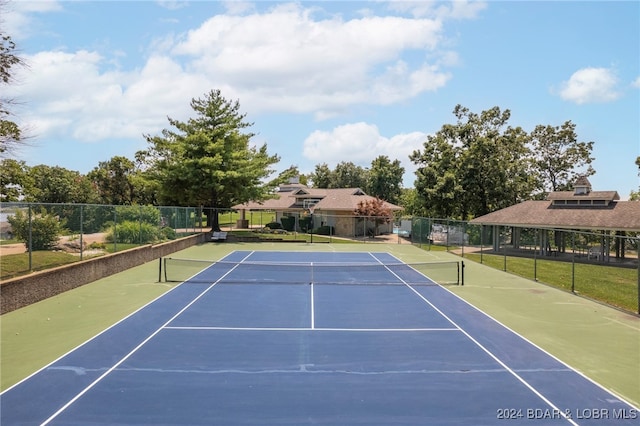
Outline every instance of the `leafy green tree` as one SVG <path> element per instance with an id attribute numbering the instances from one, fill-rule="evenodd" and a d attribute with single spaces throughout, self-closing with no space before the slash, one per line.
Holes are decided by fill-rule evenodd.
<path id="1" fill-rule="evenodd" d="M 422 200 L 415 188 L 402 188 L 399 205 L 403 207 L 403 214 L 407 216 L 426 216 L 427 212 L 425 207 L 426 203 Z"/>
<path id="2" fill-rule="evenodd" d="M 206 210 L 209 224 L 213 230 L 219 230 L 217 209 L 226 208 L 252 200 L 257 201 L 267 198 L 271 189 L 261 183 L 272 173 L 271 166 L 279 161 L 278 155 L 268 155 L 266 144 L 256 148 L 249 144 L 254 134 L 244 131 L 254 123 L 245 122 L 246 114 L 240 113 L 239 101 L 232 102 L 224 98 L 219 90 L 212 90 L 201 99 L 192 99 L 191 107 L 197 116 L 184 122 L 169 118 L 173 130 L 164 129 L 161 136 L 145 136 L 150 148 L 137 157 L 144 157 L 160 181 L 160 201 L 170 204 L 210 207 Z"/>
<path id="3" fill-rule="evenodd" d="M 95 186 L 99 194 L 101 202 L 105 204 L 118 205 L 130 205 L 138 202 L 135 189 L 134 180 L 136 171 L 134 162 L 122 156 L 114 156 L 110 160 L 99 163 L 87 176 Z"/>
<path id="4" fill-rule="evenodd" d="M 28 173 L 33 184 L 30 189 L 27 195 L 27 201 L 45 203 L 92 203 L 97 202 L 96 192 L 88 179 L 77 171 L 73 171 L 57 166 L 38 165 L 30 168 Z"/>
<path id="5" fill-rule="evenodd" d="M 460 214 L 462 219 L 487 213 L 507 207 L 530 197 L 532 189 L 528 182 L 530 152 L 528 148 L 528 135 L 520 128 L 513 128 L 506 125 L 511 115 L 509 110 L 501 111 L 499 107 L 494 107 L 478 115 L 458 105 L 454 112 L 458 119 L 458 137 L 462 144 L 460 170 L 461 184 L 464 189 Z"/>
<path id="6" fill-rule="evenodd" d="M 332 177 L 330 187 L 333 188 L 366 188 L 368 172 L 365 168 L 358 166 L 351 162 L 339 162 L 336 166 L 331 176 Z"/>
<path id="7" fill-rule="evenodd" d="M 416 179 L 414 184 L 418 198 L 423 202 L 424 212 L 427 216 L 448 218 L 456 216 L 459 212 L 459 205 L 463 195 L 463 190 L 458 172 L 460 165 L 460 148 L 450 141 L 455 138 L 456 128 L 451 125 L 444 125 L 441 130 L 434 135 L 429 135 L 423 145 L 423 151 L 416 150 L 409 157 L 412 162 L 418 166 L 416 173 Z"/>
<path id="8" fill-rule="evenodd" d="M 365 190 L 369 195 L 380 198 L 396 205 L 399 201 L 402 193 L 402 181 L 404 170 L 399 160 L 392 161 L 386 156 L 381 155 L 372 161 L 368 174 L 368 179 Z"/>
<path id="9" fill-rule="evenodd" d="M 506 125 L 511 115 L 509 110 L 502 111 L 497 106 L 479 114 L 470 112 L 467 108 L 457 105 L 453 111 L 458 121 L 454 124 L 446 124 L 434 135 L 428 136 L 422 151 L 414 151 L 409 158 L 418 166 L 415 186 L 419 196 L 425 203 L 429 214 L 437 217 L 458 218 L 465 219 L 503 208 L 530 197 L 533 188 L 537 185 L 537 181 L 531 177 L 530 152 L 528 146 L 529 136 L 520 128 L 513 128 Z"/>
<path id="10" fill-rule="evenodd" d="M 24 197 L 25 193 L 32 186 L 32 182 L 28 173 L 28 168 L 25 162 L 12 159 L 4 159 L 0 161 L 0 201 L 5 202 L 12 202 L 21 201 Z"/>
<path id="11" fill-rule="evenodd" d="M 315 170 L 311 175 L 311 180 L 313 184 L 313 187 L 326 189 L 331 187 L 332 177 L 332 171 L 326 163 L 322 163 L 315 166 Z"/>
<path id="12" fill-rule="evenodd" d="M 560 126 L 538 125 L 531 133 L 532 150 L 535 154 L 535 171 L 540 177 L 545 191 L 553 191 L 570 190 L 573 183 L 579 175 L 591 176 L 595 173 L 591 165 L 594 158 L 590 156 L 595 142 L 578 142 L 575 126 L 571 121 L 567 121 Z"/>

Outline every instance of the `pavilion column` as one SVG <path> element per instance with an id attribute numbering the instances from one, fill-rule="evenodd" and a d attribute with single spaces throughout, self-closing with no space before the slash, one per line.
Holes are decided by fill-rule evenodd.
<path id="1" fill-rule="evenodd" d="M 493 233 L 493 242 L 492 240 L 493 251 L 498 252 L 500 249 L 500 226 L 496 225 L 494 225 L 492 235 Z"/>

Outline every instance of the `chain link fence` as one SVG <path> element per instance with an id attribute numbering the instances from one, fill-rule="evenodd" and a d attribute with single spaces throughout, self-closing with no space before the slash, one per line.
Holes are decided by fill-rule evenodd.
<path id="1" fill-rule="evenodd" d="M 0 207 L 0 240 L 2 247 L 1 279 L 142 245 L 158 243 L 194 233 L 210 231 L 215 214 L 220 228 L 229 231 L 245 231 L 251 235 L 268 233 L 289 234 L 308 242 L 343 239 L 365 242 L 411 243 L 425 250 L 445 250 L 495 268 L 548 284 L 633 312 L 640 313 L 640 234 L 608 231 L 592 232 L 558 229 L 474 225 L 467 222 L 448 219 L 416 217 L 393 220 L 310 210 L 298 213 L 271 211 L 242 211 L 185 207 L 126 206 L 100 205 L 14 203 L 3 203 Z M 29 253 L 10 261 L 6 253 Z"/>
<path id="2" fill-rule="evenodd" d="M 477 262 L 536 281 L 542 282 L 613 306 L 631 312 L 640 314 L 640 233 L 604 230 L 591 232 L 576 230 L 475 225 L 462 221 L 416 217 L 411 219 L 411 231 L 410 236 L 412 243 L 426 250 L 445 250 Z"/>
<path id="3" fill-rule="evenodd" d="M 0 240 L 2 244 L 2 279 L 67 263 L 142 245 L 159 243 L 202 231 L 205 224 L 201 209 L 184 207 L 126 206 L 75 204 L 20 203 L 2 203 L 0 210 Z M 6 254 L 28 253 L 28 255 L 9 259 Z"/>

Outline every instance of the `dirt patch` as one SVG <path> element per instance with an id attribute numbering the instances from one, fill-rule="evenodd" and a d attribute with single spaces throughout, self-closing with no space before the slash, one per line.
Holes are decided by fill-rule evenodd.
<path id="1" fill-rule="evenodd" d="M 0 256 L 5 255 L 25 253 L 27 250 L 25 244 L 21 243 L 16 244 L 4 245 L 0 245 Z M 85 247 L 95 242 L 99 243 L 104 242 L 105 237 L 106 233 L 95 233 L 93 234 L 83 234 L 82 239 Z M 76 240 L 79 242 L 79 236 L 62 236 L 59 241 L 61 244 Z M 85 255 L 89 253 L 89 250 L 84 250 Z"/>

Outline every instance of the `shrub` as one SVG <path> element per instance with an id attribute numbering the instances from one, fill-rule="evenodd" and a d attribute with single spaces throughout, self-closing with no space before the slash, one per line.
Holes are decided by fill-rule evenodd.
<path id="1" fill-rule="evenodd" d="M 310 231 L 312 226 L 311 217 L 307 216 L 308 217 L 301 217 L 299 221 L 299 225 L 302 232 L 308 232 Z"/>
<path id="2" fill-rule="evenodd" d="M 319 227 L 313 231 L 315 234 L 322 235 L 335 235 L 335 231 L 333 227 L 331 226 L 325 225 L 320 227 Z"/>
<path id="3" fill-rule="evenodd" d="M 99 250 L 103 250 L 106 248 L 106 244 L 103 242 L 93 242 L 87 247 L 90 249 Z"/>
<path id="4" fill-rule="evenodd" d="M 140 222 L 152 224 L 157 226 L 161 221 L 159 208 L 152 206 L 118 206 L 116 209 L 117 222 L 129 221 L 134 222 Z"/>
<path id="5" fill-rule="evenodd" d="M 158 239 L 158 231 L 156 226 L 149 223 L 145 223 L 128 221 L 123 221 L 114 227 L 112 226 L 104 239 L 108 242 L 113 242 L 135 244 L 146 244 L 154 242 Z"/>
<path id="6" fill-rule="evenodd" d="M 31 250 L 48 250 L 52 248 L 56 245 L 63 230 L 65 222 L 52 214 L 48 213 L 43 206 L 38 213 L 33 213 L 31 217 L 31 222 L 29 225 L 29 218 L 28 214 L 21 210 L 16 211 L 15 214 L 7 219 L 12 226 L 13 234 L 16 239 L 25 243 L 28 249 L 30 235 L 29 228 L 31 228 Z"/>
<path id="7" fill-rule="evenodd" d="M 282 227 L 286 230 L 291 232 L 294 231 L 295 225 L 295 217 L 291 216 L 285 216 L 281 218 Z"/>
<path id="8" fill-rule="evenodd" d="M 176 239 L 177 236 L 175 231 L 172 227 L 165 226 L 160 229 L 160 235 L 161 239 L 166 240 L 172 240 Z"/>

